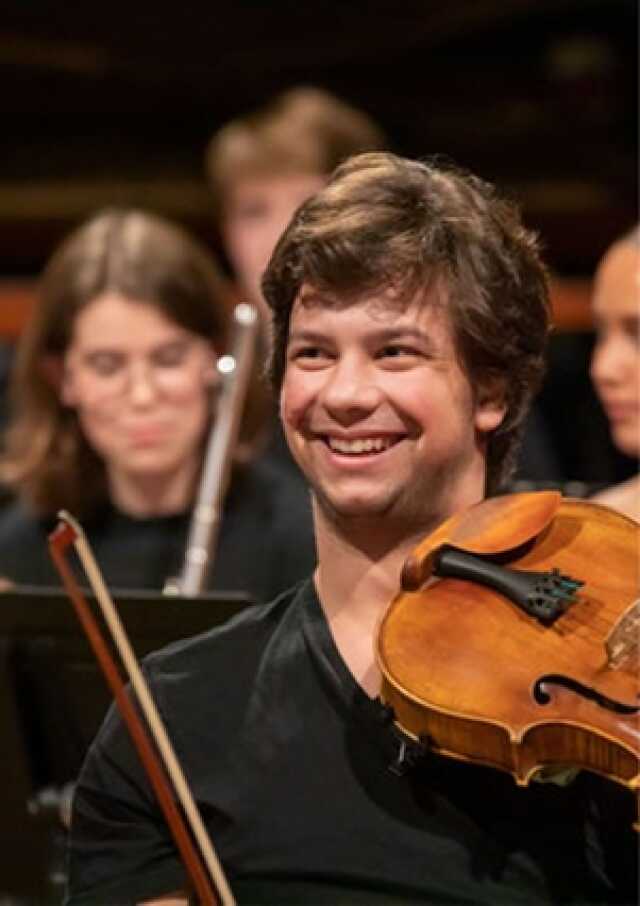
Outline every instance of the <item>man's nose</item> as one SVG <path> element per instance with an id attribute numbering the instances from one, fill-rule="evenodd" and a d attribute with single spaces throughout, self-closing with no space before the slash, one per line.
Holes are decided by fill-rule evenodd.
<path id="1" fill-rule="evenodd" d="M 363 363 L 355 361 L 344 360 L 339 362 L 333 367 L 321 394 L 321 403 L 329 414 L 338 421 L 350 423 L 369 414 L 379 406 L 381 399 L 381 392 L 376 379 L 375 370 L 370 363 Z"/>

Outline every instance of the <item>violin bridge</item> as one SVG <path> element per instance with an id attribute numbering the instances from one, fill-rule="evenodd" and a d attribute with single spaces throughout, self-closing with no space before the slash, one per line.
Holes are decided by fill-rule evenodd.
<path id="1" fill-rule="evenodd" d="M 637 670 L 640 666 L 640 598 L 634 601 L 624 612 L 610 631 L 605 641 L 605 647 L 609 666 L 614 669 L 623 668 Z"/>

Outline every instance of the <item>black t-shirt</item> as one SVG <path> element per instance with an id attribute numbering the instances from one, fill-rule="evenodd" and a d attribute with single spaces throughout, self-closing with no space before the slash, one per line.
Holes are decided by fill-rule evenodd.
<path id="1" fill-rule="evenodd" d="M 267 602 L 309 573 L 315 562 L 315 547 L 308 490 L 284 471 L 265 463 L 255 463 L 235 475 L 225 502 L 212 574 L 207 584 L 208 590 L 245 591 L 258 601 Z M 151 518 L 133 518 L 107 505 L 82 524 L 108 585 L 115 589 L 162 589 L 167 579 L 179 575 L 183 562 L 191 513 Z M 46 536 L 54 523 L 36 519 L 18 502 L 5 509 L 0 518 L 0 574 L 19 584 L 57 585 L 61 582 L 49 555 Z"/>
<path id="2" fill-rule="evenodd" d="M 192 640 L 177 643 L 147 659 L 145 669 L 178 756 L 239 903 L 349 903 L 520 904 L 633 902 L 634 848 L 631 795 L 584 772 L 567 788 L 541 783 L 520 790 L 509 775 L 427 754 L 403 774 L 390 769 L 398 759 L 400 742 L 379 702 L 366 696 L 341 659 L 310 580 L 271 603 L 244 612 L 224 626 Z M 75 794 L 70 851 L 70 906 L 129 904 L 183 887 L 184 873 L 148 785 L 117 715 L 111 713 L 90 751 Z M 614 875 L 626 875 L 626 889 L 616 889 Z"/>

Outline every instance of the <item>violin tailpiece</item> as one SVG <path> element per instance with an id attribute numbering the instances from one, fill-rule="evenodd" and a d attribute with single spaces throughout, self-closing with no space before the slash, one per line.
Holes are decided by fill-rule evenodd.
<path id="1" fill-rule="evenodd" d="M 459 578 L 489 587 L 502 594 L 528 614 L 548 625 L 561 616 L 576 599 L 574 595 L 584 582 L 563 574 L 558 569 L 542 572 L 515 570 L 504 567 L 484 557 L 461 550 L 451 545 L 443 545 L 437 552 L 433 574 L 439 577 Z"/>

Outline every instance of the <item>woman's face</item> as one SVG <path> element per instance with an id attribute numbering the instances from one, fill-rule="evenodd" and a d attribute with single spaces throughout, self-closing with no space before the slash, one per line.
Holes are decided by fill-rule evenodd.
<path id="1" fill-rule="evenodd" d="M 89 303 L 78 316 L 74 324 L 71 342 L 64 356 L 60 396 L 64 405 L 74 408 L 87 441 L 104 461 L 110 482 L 173 479 L 184 470 L 193 473 L 200 459 L 202 441 L 210 419 L 210 386 L 215 377 L 216 356 L 212 345 L 168 319 L 152 305 L 128 299 L 108 291 Z"/>
<path id="2" fill-rule="evenodd" d="M 631 456 L 640 455 L 640 353 L 639 320 L 640 265 L 639 250 L 630 242 L 622 242 L 613 246 L 605 256 L 596 274 L 593 308 L 597 337 L 591 365 L 591 373 L 594 385 L 608 417 L 613 441 L 621 451 Z"/>

